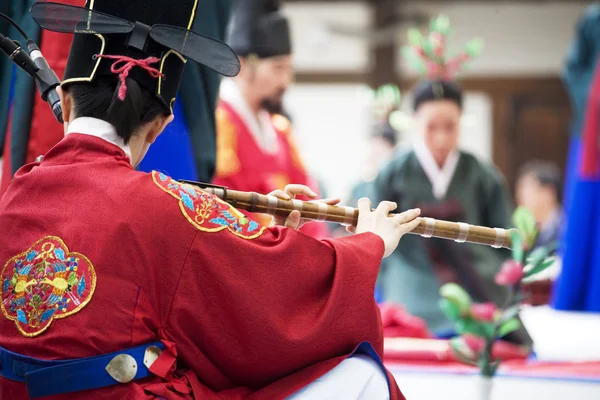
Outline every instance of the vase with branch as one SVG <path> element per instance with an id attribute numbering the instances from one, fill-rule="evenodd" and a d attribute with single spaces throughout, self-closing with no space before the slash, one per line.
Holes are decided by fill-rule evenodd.
<path id="1" fill-rule="evenodd" d="M 520 323 L 518 316 L 522 299 L 521 292 L 522 281 L 535 275 L 550 267 L 555 261 L 553 256 L 554 246 L 532 249 L 539 231 L 536 223 L 530 212 L 523 208 L 518 208 L 513 215 L 513 223 L 516 229 L 510 231 L 512 243 L 512 257 L 504 263 L 495 277 L 496 284 L 508 287 L 508 296 L 501 306 L 491 303 L 475 303 L 464 289 L 456 283 L 444 284 L 440 290 L 441 298 L 440 307 L 448 318 L 453 321 L 458 336 L 451 341 L 452 350 L 461 362 L 478 367 L 482 383 L 481 400 L 488 400 L 491 393 L 491 379 L 495 376 L 501 361 L 493 358 L 494 343 L 499 339 L 519 329 Z"/>

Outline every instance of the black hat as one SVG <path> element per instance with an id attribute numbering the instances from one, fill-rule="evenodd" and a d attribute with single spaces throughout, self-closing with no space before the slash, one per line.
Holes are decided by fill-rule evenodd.
<path id="1" fill-rule="evenodd" d="M 280 11 L 280 2 L 276 0 L 239 0 L 234 10 L 227 37 L 227 42 L 239 56 L 245 57 L 252 56 L 263 58 L 291 54 L 292 48 L 288 20 Z"/>
<path id="2" fill-rule="evenodd" d="M 63 85 L 78 82 L 93 82 L 97 77 L 119 75 L 123 83 L 127 75 L 155 95 L 170 110 L 176 97 L 187 58 L 191 59 L 225 76 L 236 76 L 240 69 L 239 60 L 231 48 L 218 40 L 190 31 L 201 0 L 178 0 L 174 2 L 167 0 L 87 0 L 85 8 L 50 2 L 37 2 L 31 8 L 31 16 L 43 28 L 62 33 L 75 33 L 64 76 Z"/>
<path id="3" fill-rule="evenodd" d="M 462 111 L 463 101 L 463 92 L 459 85 L 451 81 L 437 80 L 428 80 L 418 83 L 414 90 L 413 107 L 415 112 L 423 103 L 439 100 L 445 100 L 454 102 Z"/>

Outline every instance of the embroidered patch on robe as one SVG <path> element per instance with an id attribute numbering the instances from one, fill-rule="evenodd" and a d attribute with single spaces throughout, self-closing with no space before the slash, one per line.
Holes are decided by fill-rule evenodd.
<path id="1" fill-rule="evenodd" d="M 259 237 L 263 232 L 265 227 L 257 222 L 249 219 L 243 214 L 230 205 L 213 195 L 188 185 L 184 185 L 161 173 L 154 171 L 152 173 L 153 180 L 157 186 L 174 197 L 179 200 L 180 209 L 189 222 L 199 230 L 207 232 L 217 232 L 226 229 L 230 232 L 240 237 L 247 239 L 253 239 Z"/>
<path id="2" fill-rule="evenodd" d="M 58 237 L 48 236 L 38 241 L 25 251 L 9 260 L 4 266 L 0 278 L 1 283 L 0 290 L 0 306 L 5 317 L 15 322 L 16 326 L 20 333 L 27 337 L 37 336 L 49 328 L 53 320 L 67 317 L 78 312 L 86 306 L 91 299 L 96 285 L 96 275 L 92 263 L 82 254 L 70 251 L 63 241 Z"/>

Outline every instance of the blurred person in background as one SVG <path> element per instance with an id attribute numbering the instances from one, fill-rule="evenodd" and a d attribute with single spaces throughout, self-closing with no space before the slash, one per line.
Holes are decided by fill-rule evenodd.
<path id="1" fill-rule="evenodd" d="M 216 111 L 217 131 L 217 171 L 212 183 L 243 191 L 252 191 L 265 194 L 284 187 L 290 183 L 303 184 L 318 191 L 318 184 L 307 172 L 293 138 L 291 122 L 283 115 L 283 96 L 293 80 L 292 47 L 288 20 L 280 11 L 279 0 L 248 0 L 236 2 L 227 39 L 228 43 L 241 59 L 241 72 L 236 78 L 223 80 L 220 89 L 220 100 Z M 329 237 L 329 231 L 326 224 L 311 222 L 300 228 L 302 232 L 317 238 Z M 273 218 L 263 214 L 252 214 L 252 218 L 268 226 Z"/>
<path id="2" fill-rule="evenodd" d="M 536 160 L 527 163 L 520 169 L 517 180 L 516 189 L 516 196 L 517 204 L 526 208 L 531 212 L 539 225 L 540 230 L 534 247 L 548 246 L 554 244 L 559 238 L 562 220 L 561 193 L 562 193 L 561 174 L 560 169 L 553 163 Z"/>
<path id="3" fill-rule="evenodd" d="M 370 198 L 373 182 L 379 171 L 393 156 L 396 148 L 397 138 L 397 131 L 387 123 L 385 124 L 379 124 L 375 127 L 370 139 L 370 151 L 369 156 L 365 164 L 363 173 L 360 181 L 353 186 L 348 202 L 349 205 L 356 207 L 358 200 L 363 197 Z"/>
<path id="4" fill-rule="evenodd" d="M 411 49 L 418 55 L 416 59 L 428 65 L 428 78 L 417 84 L 413 93 L 414 125 L 418 135 L 414 148 L 399 152 L 379 174 L 374 184 L 374 202 L 384 199 L 396 202 L 398 211 L 418 207 L 425 217 L 491 227 L 507 227 L 511 225 L 512 206 L 508 189 L 504 179 L 495 166 L 477 159 L 474 155 L 459 149 L 460 122 L 463 109 L 463 91 L 451 78 L 461 64 L 455 59 L 447 61 L 442 57 L 428 59 L 424 50 L 416 42 Z M 465 288 L 476 301 L 500 304 L 506 297 L 506 289 L 495 284 L 494 277 L 510 254 L 507 250 L 492 247 L 410 235 L 382 265 L 379 277 L 379 285 L 384 301 L 402 305 L 412 314 L 424 319 L 433 333 L 441 337 L 454 335 L 453 325 L 439 308 L 439 288 L 447 282 L 456 282 Z M 429 38 L 431 46 L 438 55 L 444 53 L 443 31 L 437 31 L 435 21 L 433 31 Z M 469 60 L 479 51 L 480 43 L 469 42 L 464 53 L 456 57 L 461 60 Z M 517 342 L 529 341 L 522 331 L 510 339 Z"/>
<path id="5" fill-rule="evenodd" d="M 360 179 L 353 187 L 347 204 L 356 207 L 357 201 L 363 197 L 371 198 L 371 186 L 379 171 L 392 157 L 395 151 L 398 140 L 398 133 L 397 128 L 393 125 L 391 115 L 399 108 L 400 96 L 399 89 L 393 85 L 383 85 L 375 91 L 369 90 L 369 95 L 372 99 L 374 125 L 371 132 L 370 139 L 369 154 L 363 167 Z"/>
<path id="6" fill-rule="evenodd" d="M 556 164 L 538 160 L 527 162 L 519 171 L 516 186 L 516 196 L 517 204 L 529 210 L 535 218 L 540 230 L 533 248 L 555 246 L 559 239 L 563 217 L 561 202 L 562 185 L 561 172 Z M 525 297 L 525 302 L 532 305 L 543 305 L 548 304 L 551 298 L 553 283 L 560 274 L 561 266 L 561 260 L 557 257 L 553 265 L 541 273 L 524 281 L 523 290 Z"/>
<path id="7" fill-rule="evenodd" d="M 563 201 L 565 213 L 565 228 L 561 240 L 562 270 L 556 286 L 553 306 L 558 310 L 600 312 L 600 215 L 597 211 L 600 206 L 600 152 L 598 144 L 600 97 L 600 4 L 596 2 L 586 8 L 577 25 L 574 38 L 569 49 L 563 74 L 564 82 L 570 96 L 573 107 L 573 120 L 570 146 L 567 163 Z"/>
<path id="8" fill-rule="evenodd" d="M 395 151 L 398 140 L 398 131 L 393 125 L 391 115 L 398 108 L 400 100 L 400 91 L 395 85 L 385 85 L 375 90 L 369 88 L 364 90 L 364 94 L 372 110 L 374 122 L 370 132 L 368 149 L 369 153 L 362 167 L 361 174 L 358 180 L 351 189 L 345 204 L 356 208 L 359 198 L 373 198 L 372 187 L 373 183 L 379 171 L 392 157 Z M 342 225 L 336 224 L 330 228 L 334 236 L 348 236 L 349 232 Z"/>

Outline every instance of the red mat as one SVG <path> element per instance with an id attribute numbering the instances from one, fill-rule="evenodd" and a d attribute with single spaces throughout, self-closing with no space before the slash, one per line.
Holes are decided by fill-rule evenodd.
<path id="1" fill-rule="evenodd" d="M 392 373 L 468 374 L 473 375 L 478 373 L 477 368 L 457 362 L 449 348 L 448 341 L 444 340 L 399 338 L 386 339 L 385 348 L 385 364 Z M 498 376 L 545 379 L 555 379 L 600 382 L 600 362 L 564 363 L 541 362 L 527 358 L 527 354 L 522 348 L 506 343 L 500 343 L 494 350 L 495 357 L 505 359 L 498 369 Z"/>

